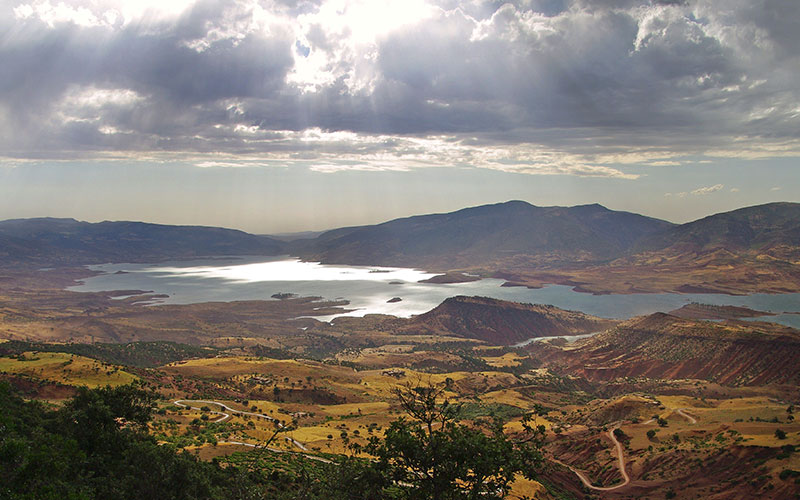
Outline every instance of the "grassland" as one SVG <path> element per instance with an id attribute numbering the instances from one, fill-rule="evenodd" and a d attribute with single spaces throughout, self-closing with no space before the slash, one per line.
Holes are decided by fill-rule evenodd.
<path id="1" fill-rule="evenodd" d="M 116 386 L 129 384 L 138 378 L 119 367 L 89 358 L 63 353 L 37 352 L 29 351 L 14 357 L 0 357 L 0 374 L 23 375 L 46 381 L 56 382 L 64 385 L 83 386 L 94 388 L 107 385 Z"/>

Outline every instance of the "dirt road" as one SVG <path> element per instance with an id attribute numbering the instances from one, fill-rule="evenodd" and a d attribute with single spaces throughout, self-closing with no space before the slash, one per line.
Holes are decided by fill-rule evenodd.
<path id="1" fill-rule="evenodd" d="M 684 417 L 688 420 L 690 424 L 694 424 L 697 422 L 696 418 L 695 418 L 688 414 L 683 411 L 685 409 L 677 409 L 677 413 Z"/>
<path id="2" fill-rule="evenodd" d="M 262 414 L 234 409 L 221 402 L 205 400 L 192 400 L 180 399 L 173 402 L 178 406 L 200 410 L 201 408 L 181 403 L 183 402 L 192 403 L 209 404 L 218 406 L 228 412 L 243 415 L 253 416 L 275 422 L 279 428 L 283 428 L 284 426 L 280 421 L 270 416 Z M 304 444 L 289 437 L 285 437 L 286 441 L 291 443 L 298 448 L 304 451 L 308 451 L 308 448 Z M 221 422 L 231 417 L 230 414 L 222 412 L 212 411 L 210 412 L 212 413 L 224 416 L 214 422 Z"/>
<path id="3" fill-rule="evenodd" d="M 556 459 L 551 460 L 555 462 L 567 467 L 576 474 L 583 484 L 588 488 L 597 491 L 612 491 L 623 487 L 629 484 L 630 479 L 627 473 L 623 449 L 622 445 L 613 433 L 618 427 L 616 427 L 608 431 L 608 435 L 609 437 L 615 445 L 617 456 L 619 469 L 624 482 L 620 483 L 620 484 L 608 487 L 602 487 L 594 486 L 587 477 L 584 472 L 570 465 L 564 463 Z"/>

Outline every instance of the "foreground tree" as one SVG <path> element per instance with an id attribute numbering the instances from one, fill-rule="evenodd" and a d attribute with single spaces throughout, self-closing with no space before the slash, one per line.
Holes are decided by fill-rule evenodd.
<path id="1" fill-rule="evenodd" d="M 544 426 L 532 427 L 529 417 L 523 420 L 524 433 L 515 438 L 506 435 L 499 420 L 479 420 L 469 424 L 457 421 L 460 406 L 450 403 L 445 385 L 413 384 L 396 389 L 395 394 L 408 417 L 401 417 L 390 425 L 383 439 L 372 437 L 365 451 L 378 459 L 373 465 L 383 478 L 390 481 L 400 498 L 444 500 L 479 499 L 500 499 L 506 496 L 516 475 L 520 474 L 529 479 L 534 479 L 544 460 L 540 451 L 544 435 Z"/>
<path id="2" fill-rule="evenodd" d="M 52 410 L 35 401 L 25 401 L 14 392 L 9 384 L 0 381 L 0 498 L 13 500 L 110 499 L 118 500 L 150 498 L 155 499 L 254 499 L 269 498 L 257 476 L 245 470 L 224 470 L 212 464 L 199 461 L 188 453 L 181 453 L 168 446 L 161 446 L 147 433 L 146 425 L 151 416 L 155 395 L 139 386 L 133 385 L 114 388 L 80 389 L 77 395 L 58 410 Z"/>

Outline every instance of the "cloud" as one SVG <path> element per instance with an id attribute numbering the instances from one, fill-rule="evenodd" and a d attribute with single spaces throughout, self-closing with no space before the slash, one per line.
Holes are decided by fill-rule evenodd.
<path id="1" fill-rule="evenodd" d="M 106 159 L 109 155 L 139 158 L 162 154 L 193 155 L 211 154 L 275 164 L 315 162 L 318 170 L 425 168 L 431 166 L 468 166 L 534 174 L 636 178 L 620 165 L 674 166 L 690 157 L 757 158 L 800 155 L 800 31 L 800 7 L 780 0 L 603 1 L 457 2 L 450 0 L 397 0 L 376 5 L 364 0 L 316 0 L 297 3 L 279 0 L 187 0 L 156 2 L 22 0 L 0 4 L 0 66 L 0 149 L 8 159 L 63 158 Z"/>
<path id="2" fill-rule="evenodd" d="M 724 188 L 724 184 L 718 184 L 706 187 L 702 187 L 691 191 L 691 195 L 702 196 L 707 195 L 721 190 Z"/>
<path id="3" fill-rule="evenodd" d="M 672 160 L 656 160 L 652 161 L 649 161 L 647 164 L 651 166 L 679 166 L 682 164 L 680 161 Z"/>
<path id="4" fill-rule="evenodd" d="M 699 196 L 703 196 L 722 190 L 725 186 L 722 184 L 716 184 L 716 185 L 698 188 L 689 192 L 665 193 L 664 197 L 671 197 L 684 198 L 690 195 Z M 737 192 L 740 191 L 736 188 L 732 188 L 730 192 Z"/>

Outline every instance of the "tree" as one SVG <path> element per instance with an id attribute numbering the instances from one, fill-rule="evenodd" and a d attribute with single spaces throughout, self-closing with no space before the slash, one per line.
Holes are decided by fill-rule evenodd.
<path id="1" fill-rule="evenodd" d="M 786 439 L 786 432 L 780 429 L 776 429 L 774 434 L 779 440 L 783 440 Z"/>
<path id="2" fill-rule="evenodd" d="M 391 423 L 383 440 L 376 437 L 370 438 L 366 451 L 378 460 L 372 465 L 384 479 L 403 492 L 403 498 L 441 500 L 470 499 L 500 499 L 506 496 L 515 477 L 519 473 L 530 479 L 534 478 L 543 461 L 540 449 L 543 442 L 544 426 L 532 427 L 530 417 L 523 420 L 524 434 L 514 439 L 504 433 L 502 423 L 497 420 L 473 422 L 471 426 L 457 420 L 460 406 L 452 404 L 446 395 L 446 385 L 409 384 L 395 391 L 395 395 L 407 415 Z"/>
<path id="3" fill-rule="evenodd" d="M 119 448 L 121 441 L 127 436 L 125 432 L 139 432 L 145 430 L 155 407 L 156 394 L 135 384 L 131 384 L 113 388 L 109 386 L 95 389 L 79 388 L 73 399 L 69 400 L 59 412 L 62 429 L 76 438 L 84 451 L 91 455 L 110 452 Z"/>
<path id="4" fill-rule="evenodd" d="M 0 382 L 0 490 L 0 498 L 15 500 L 52 499 L 88 500 L 93 498 L 123 500 L 147 498 L 192 499 L 253 499 L 268 498 L 262 494 L 265 489 L 254 474 L 232 468 L 223 469 L 214 464 L 201 462 L 187 453 L 177 453 L 171 446 L 160 446 L 145 430 L 152 411 L 155 394 L 133 385 L 114 388 L 82 389 L 59 410 L 50 410 L 36 402 L 27 402 L 14 393 L 8 383 Z"/>

